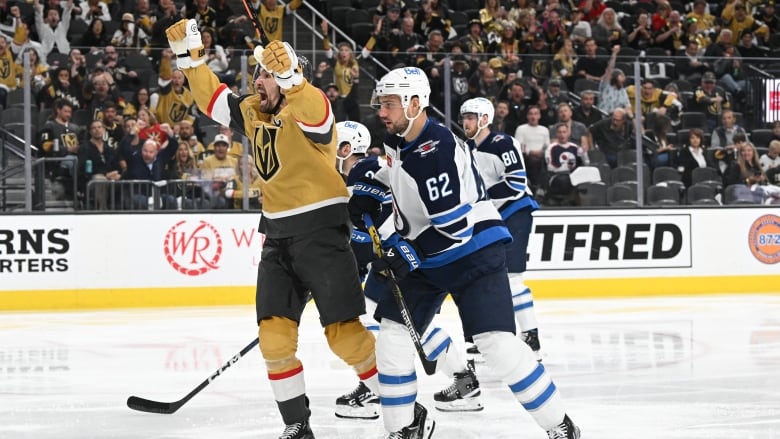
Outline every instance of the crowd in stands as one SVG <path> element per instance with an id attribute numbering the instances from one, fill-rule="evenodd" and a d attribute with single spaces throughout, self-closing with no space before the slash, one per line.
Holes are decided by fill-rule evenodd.
<path id="1" fill-rule="evenodd" d="M 606 194 L 614 186 L 636 184 L 637 172 L 643 169 L 645 185 L 669 186 L 677 191 L 676 202 L 694 201 L 688 188 L 708 183 L 714 197 L 739 184 L 741 201 L 774 202 L 780 187 L 780 121 L 768 126 L 745 126 L 745 113 L 751 111 L 749 66 L 763 68 L 779 55 L 780 19 L 772 1 L 734 0 L 680 2 L 675 0 L 604 1 L 603 0 L 354 0 L 349 8 L 370 10 L 372 31 L 355 48 L 348 42 L 323 40 L 325 60 L 314 66 L 313 81 L 330 99 L 336 120 L 376 121 L 358 92 L 361 69 L 371 57 L 390 68 L 401 65 L 420 66 L 431 78 L 433 107 L 443 111 L 447 101 L 455 118 L 461 102 L 473 97 L 489 97 L 497 109 L 492 129 L 514 135 L 522 144 L 530 184 L 539 200 L 546 204 L 614 204 L 611 197 L 592 199 L 583 188 Z M 84 197 L 90 180 L 202 181 L 188 196 L 181 187 L 161 192 L 155 208 L 232 208 L 241 206 L 245 174 L 252 185 L 246 189 L 255 207 L 263 201 L 251 160 L 244 161 L 241 143 L 228 127 L 219 127 L 198 113 L 182 73 L 177 70 L 163 30 L 182 17 L 197 19 L 203 35 L 209 66 L 225 83 L 237 90 L 241 75 L 235 54 L 250 52 L 256 43 L 254 26 L 244 10 L 233 11 L 227 0 L 0 0 L 0 57 L 7 68 L 0 69 L 0 103 L 6 128 L 20 121 L 13 114 L 27 58 L 38 116 L 34 113 L 35 143 L 43 157 L 74 157 L 76 160 L 47 163 L 47 175 L 53 181 L 63 181 L 67 197 L 74 197 L 84 208 L 104 208 L 112 196 L 101 192 Z M 276 0 L 250 1 L 270 37 L 281 38 L 284 15 L 296 13 L 302 1 L 295 0 L 283 5 Z M 147 208 L 154 184 L 121 194 L 122 208 Z M 576 169 L 596 167 L 602 189 Z M 633 60 L 641 59 L 639 90 L 636 90 Z M 642 146 L 638 154 L 634 120 L 640 119 Z M 706 181 L 696 168 L 710 168 L 714 173 Z M 328 36 L 333 23 L 320 22 L 322 34 Z M 76 193 L 68 193 L 69 179 L 76 179 Z M 328 17 L 330 10 L 325 1 L 321 9 Z"/>

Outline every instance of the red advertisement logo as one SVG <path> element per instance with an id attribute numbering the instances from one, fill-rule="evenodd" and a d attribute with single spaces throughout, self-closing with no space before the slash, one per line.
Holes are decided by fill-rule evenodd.
<path id="1" fill-rule="evenodd" d="M 163 246 L 166 260 L 176 271 L 189 276 L 199 276 L 211 270 L 218 269 L 218 265 L 223 249 L 222 237 L 214 226 L 204 221 L 200 221 L 194 224 L 182 220 L 169 229 L 165 236 Z"/>

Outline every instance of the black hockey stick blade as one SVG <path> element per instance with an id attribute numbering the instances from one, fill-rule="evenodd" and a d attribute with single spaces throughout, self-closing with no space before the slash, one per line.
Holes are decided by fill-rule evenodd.
<path id="1" fill-rule="evenodd" d="M 210 376 L 180 400 L 172 402 L 164 402 L 151 400 L 135 396 L 130 396 L 127 400 L 127 406 L 131 409 L 144 412 L 163 414 L 173 414 L 197 394 L 210 384 L 215 379 L 252 349 L 259 344 L 259 339 L 256 338 L 230 359 Z"/>
<path id="2" fill-rule="evenodd" d="M 436 360 L 429 360 L 422 346 L 420 336 L 417 332 L 411 317 L 402 293 L 393 273 L 390 269 L 382 273 L 392 284 L 392 289 L 393 295 L 400 312 L 405 325 L 414 344 L 424 370 L 428 376 L 436 373 Z M 372 241 L 374 252 L 378 257 L 382 257 L 381 240 L 379 234 L 369 214 L 364 214 L 364 221 L 366 225 Z"/>

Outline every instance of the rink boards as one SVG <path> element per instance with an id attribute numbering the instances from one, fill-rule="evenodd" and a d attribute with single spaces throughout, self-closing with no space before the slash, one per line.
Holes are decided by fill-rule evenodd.
<path id="1" fill-rule="evenodd" d="M 0 228 L 0 310 L 68 309 L 241 304 L 253 304 L 256 273 L 264 237 L 257 232 L 258 214 L 238 213 L 207 214 L 178 212 L 167 214 L 129 215 L 80 215 L 4 216 Z M 753 292 L 780 293 L 780 211 L 776 208 L 719 208 L 700 209 L 620 210 L 548 210 L 536 212 L 529 248 L 527 280 L 537 298 L 589 298 Z"/>

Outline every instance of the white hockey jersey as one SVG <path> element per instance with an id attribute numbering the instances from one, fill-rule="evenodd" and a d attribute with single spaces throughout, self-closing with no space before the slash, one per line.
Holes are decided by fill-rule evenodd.
<path id="1" fill-rule="evenodd" d="M 408 143 L 402 138 L 391 134 L 386 135 L 384 143 L 388 165 L 376 172 L 375 179 L 389 187 L 393 195 L 393 220 L 396 231 L 404 238 L 414 243 L 423 259 L 421 268 L 440 267 L 497 241 L 507 241 L 511 238 L 496 209 L 488 197 L 484 182 L 477 169 L 470 149 L 447 128 L 429 119 L 418 138 Z"/>

